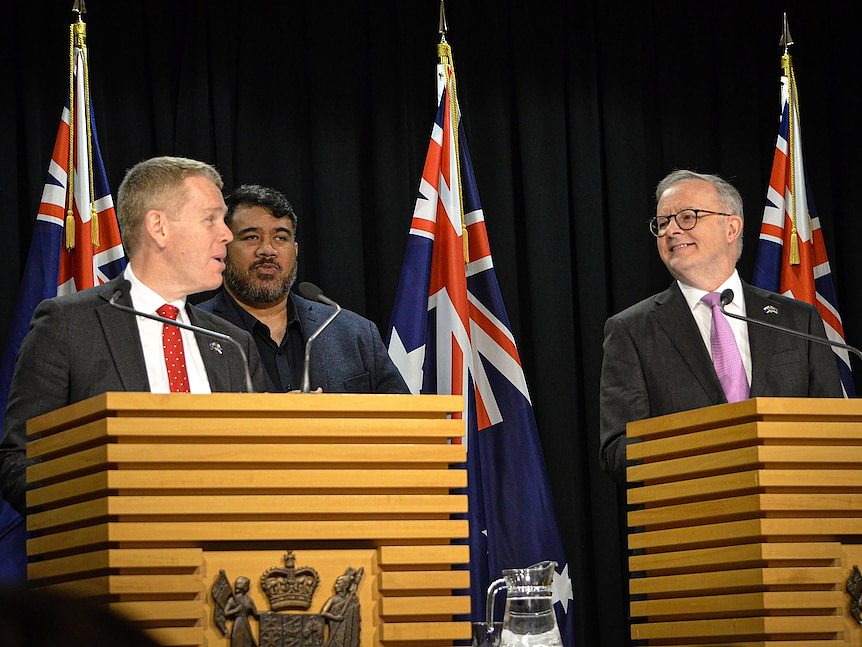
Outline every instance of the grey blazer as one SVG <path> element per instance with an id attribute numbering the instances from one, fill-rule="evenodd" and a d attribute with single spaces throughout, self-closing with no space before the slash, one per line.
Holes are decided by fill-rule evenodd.
<path id="1" fill-rule="evenodd" d="M 668 289 L 647 299 L 608 319 L 605 325 L 604 352 L 600 390 L 600 459 L 603 469 L 619 480 L 624 480 L 626 438 L 625 427 L 628 422 L 680 411 L 723 403 L 726 399 L 709 355 L 687 303 L 676 281 Z M 842 397 L 842 390 L 834 354 L 829 347 L 749 324 L 748 328 L 752 365 L 750 396 L 823 397 Z M 825 338 L 823 322 L 813 306 L 742 283 L 747 316 Z"/>
<path id="2" fill-rule="evenodd" d="M 146 392 L 150 390 L 142 347 L 134 316 L 109 306 L 108 301 L 118 288 L 123 293 L 117 302 L 131 307 L 128 281 L 120 277 L 106 284 L 71 295 L 43 301 L 35 311 L 29 332 L 22 343 L 11 385 L 5 421 L 5 435 L 0 446 L 0 485 L 3 495 L 20 513 L 24 511 L 26 420 L 63 406 L 109 391 L 133 391 Z M 241 392 L 246 390 L 242 357 L 231 344 L 221 343 L 220 351 L 210 348 L 211 339 L 196 335 L 212 392 Z M 266 380 L 257 350 L 248 333 L 208 313 L 187 304 L 187 312 L 191 323 L 230 335 L 242 345 L 249 359 L 249 368 L 255 390 L 266 391 Z"/>
<path id="3" fill-rule="evenodd" d="M 326 392 L 369 393 L 409 393 L 409 389 L 388 354 L 375 324 L 369 320 L 351 311 L 343 310 L 327 329 L 316 340 L 312 349 L 309 372 L 312 390 L 320 386 Z M 296 310 L 304 341 L 334 312 L 332 307 L 312 301 L 291 293 L 289 297 Z M 238 326 L 244 325 L 239 313 L 240 307 L 223 288 L 211 299 L 198 306 Z"/>

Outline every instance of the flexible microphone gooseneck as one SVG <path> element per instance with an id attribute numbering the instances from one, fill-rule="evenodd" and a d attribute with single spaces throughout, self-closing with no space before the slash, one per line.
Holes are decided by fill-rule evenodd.
<path id="1" fill-rule="evenodd" d="M 313 343 L 319 335 L 335 318 L 342 310 L 341 306 L 323 294 L 322 290 L 317 286 L 308 282 L 303 282 L 298 285 L 297 290 L 298 294 L 304 298 L 331 306 L 335 308 L 334 313 L 327 318 L 324 322 L 308 339 L 306 343 L 301 390 L 302 394 L 310 392 L 310 362 L 311 350 Z"/>
<path id="2" fill-rule="evenodd" d="M 234 339 L 226 334 L 204 328 L 191 324 L 187 324 L 154 314 L 140 311 L 128 306 L 120 304 L 116 301 L 123 295 L 122 289 L 116 289 L 108 301 L 109 305 L 115 308 L 134 315 L 160 322 L 164 324 L 186 329 L 190 331 L 231 343 L 236 347 L 242 357 L 246 386 L 246 392 L 250 393 L 254 392 L 254 390 L 248 366 L 248 360 L 245 352 L 241 345 Z"/>
<path id="3" fill-rule="evenodd" d="M 801 338 L 821 344 L 844 349 L 851 352 L 862 360 L 862 351 L 852 346 L 839 342 L 835 342 L 831 340 L 767 322 L 728 312 L 725 307 L 733 301 L 734 293 L 732 289 L 728 288 L 721 292 L 720 297 L 720 309 L 722 313 L 729 317 L 782 332 Z"/>

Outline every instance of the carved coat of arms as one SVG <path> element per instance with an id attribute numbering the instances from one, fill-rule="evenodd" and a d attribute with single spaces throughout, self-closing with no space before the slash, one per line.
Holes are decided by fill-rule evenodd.
<path id="1" fill-rule="evenodd" d="M 336 578 L 333 595 L 329 597 L 318 614 L 287 612 L 308 609 L 320 580 L 317 570 L 308 566 L 295 567 L 295 556 L 291 550 L 284 557 L 284 567 L 271 567 L 260 576 L 260 587 L 267 596 L 270 612 L 259 612 L 249 593 L 252 581 L 246 576 L 238 576 L 232 588 L 225 572 L 221 570 L 211 588 L 211 594 L 214 601 L 214 621 L 223 636 L 230 636 L 230 647 L 257 647 L 251 623 L 255 619 L 259 624 L 260 647 L 360 647 L 360 606 L 357 591 L 365 569 L 348 567 L 343 574 Z M 228 621 L 232 621 L 232 625 L 228 631 Z"/>

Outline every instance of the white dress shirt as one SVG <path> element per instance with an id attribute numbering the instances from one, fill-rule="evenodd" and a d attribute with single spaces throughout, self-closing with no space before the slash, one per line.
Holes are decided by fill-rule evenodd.
<path id="1" fill-rule="evenodd" d="M 707 292 L 687 285 L 678 281 L 679 286 L 696 322 L 707 350 L 712 358 L 712 352 L 710 338 L 712 323 L 712 308 L 700 300 Z M 733 332 L 742 360 L 750 386 L 752 377 L 752 364 L 747 323 L 733 318 L 726 317 Z M 719 294 L 728 288 L 733 290 L 734 297 L 732 302 L 725 307 L 728 312 L 745 316 L 746 312 L 742 284 L 737 271 L 735 269 L 733 274 L 714 291 Z"/>
<path id="2" fill-rule="evenodd" d="M 137 315 L 136 321 L 142 346 L 151 393 L 170 393 L 169 383 L 165 361 L 162 338 L 163 324 Z M 211 393 L 209 381 L 199 348 L 193 332 L 180 328 L 189 383 L 190 393 Z M 124 276 L 131 284 L 130 295 L 134 309 L 153 314 L 167 301 L 139 280 L 129 263 L 124 271 Z M 168 302 L 179 309 L 177 320 L 182 323 L 190 323 L 185 309 L 186 298 Z"/>

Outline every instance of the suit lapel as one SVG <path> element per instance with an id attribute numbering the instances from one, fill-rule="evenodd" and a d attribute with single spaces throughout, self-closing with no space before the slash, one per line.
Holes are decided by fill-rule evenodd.
<path id="1" fill-rule="evenodd" d="M 656 297 L 656 318 L 678 352 L 690 369 L 693 376 L 714 403 L 725 403 L 726 399 L 708 352 L 703 343 L 701 335 L 690 309 L 675 280 L 670 288 Z M 678 376 L 669 376 L 670 379 L 678 379 Z"/>
<path id="2" fill-rule="evenodd" d="M 225 361 L 224 346 L 231 342 L 220 342 L 212 338 L 195 333 L 194 335 L 204 364 L 210 386 L 211 392 L 227 392 L 231 390 L 230 369 L 229 361 Z M 201 321 L 198 310 L 187 303 L 186 310 L 191 324 L 201 327 L 209 328 L 206 322 Z"/>
<path id="3" fill-rule="evenodd" d="M 125 391 L 142 392 L 150 390 L 140 338 L 135 316 L 112 307 L 107 302 L 117 288 L 123 291 L 117 303 L 132 307 L 129 293 L 130 283 L 121 277 L 102 286 L 102 296 L 106 301 L 95 308 L 108 350 L 112 358 Z"/>
<path id="4" fill-rule="evenodd" d="M 750 392 L 750 397 L 755 397 L 761 394 L 762 387 L 766 382 L 766 377 L 774 350 L 775 333 L 764 327 L 755 325 L 748 325 L 749 346 L 751 355 L 752 367 L 752 382 Z M 775 324 L 782 325 L 780 317 L 780 307 L 766 296 L 755 290 L 743 282 L 743 291 L 745 296 L 746 314 L 749 318 Z"/>

